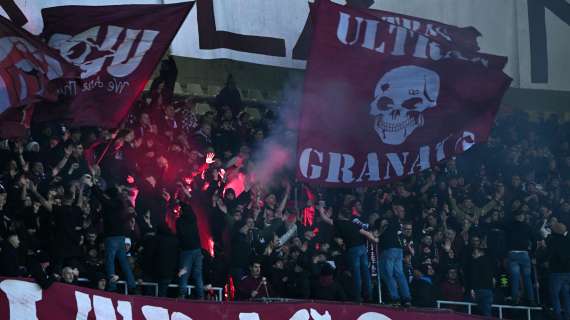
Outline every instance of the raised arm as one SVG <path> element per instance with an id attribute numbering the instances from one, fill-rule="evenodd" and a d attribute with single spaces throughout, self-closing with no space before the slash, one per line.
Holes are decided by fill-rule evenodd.
<path id="1" fill-rule="evenodd" d="M 334 222 L 332 218 L 331 217 L 332 209 L 327 210 L 324 208 L 325 207 L 319 206 L 318 210 L 321 218 L 324 222 L 330 225 L 334 225 Z"/>
<path id="2" fill-rule="evenodd" d="M 50 212 L 52 212 L 53 208 L 51 201 L 49 201 L 44 197 L 37 191 L 37 187 L 32 181 L 30 184 L 30 190 L 33 195 L 38 199 L 43 207 Z"/>
<path id="3" fill-rule="evenodd" d="M 52 169 L 52 177 L 53 177 L 57 176 L 66 165 L 71 155 L 73 150 L 73 146 L 69 145 L 64 150 L 64 156 L 56 166 L 56 167 Z"/>

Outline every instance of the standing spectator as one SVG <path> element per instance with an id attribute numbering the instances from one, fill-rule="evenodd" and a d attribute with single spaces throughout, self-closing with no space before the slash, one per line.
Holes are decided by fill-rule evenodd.
<path id="1" fill-rule="evenodd" d="M 203 258 L 200 245 L 200 240 L 195 215 L 190 205 L 181 202 L 181 216 L 176 222 L 176 229 L 181 251 L 179 261 L 180 268 L 179 273 L 179 297 L 185 297 L 188 284 L 188 280 L 191 274 L 196 286 L 197 298 L 204 299 L 204 294 L 202 274 Z"/>
<path id="2" fill-rule="evenodd" d="M 486 255 L 485 251 L 477 245 L 472 248 L 471 255 L 468 257 L 465 269 L 465 279 L 466 287 L 470 294 L 472 299 L 474 299 L 478 305 L 482 315 L 487 316 L 491 316 L 492 312 L 493 295 L 495 267 L 494 262 L 490 256 Z"/>
<path id="3" fill-rule="evenodd" d="M 531 305 L 535 305 L 534 292 L 531 277 L 531 272 L 532 268 L 529 250 L 535 237 L 532 229 L 525 220 L 525 214 L 523 210 L 518 210 L 513 213 L 514 217 L 513 221 L 505 226 L 506 243 L 508 252 L 508 265 L 511 284 L 511 296 L 514 304 L 520 304 L 520 296 L 519 287 L 521 272 L 522 272 L 524 287 L 528 301 Z"/>
<path id="4" fill-rule="evenodd" d="M 552 224 L 552 234 L 548 237 L 547 242 L 548 263 L 550 270 L 549 285 L 550 293 L 550 297 L 555 315 L 557 320 L 570 319 L 570 239 L 568 236 L 567 226 L 563 223 L 557 222 Z M 563 298 L 564 304 L 564 310 L 565 318 L 562 317 L 561 306 L 561 297 Z"/>
<path id="5" fill-rule="evenodd" d="M 382 250 L 380 258 L 380 269 L 381 275 L 387 285 L 391 301 L 395 303 L 401 303 L 406 306 L 411 306 L 411 297 L 408 282 L 403 271 L 403 251 L 400 236 L 402 233 L 402 223 L 405 218 L 405 210 L 403 206 L 399 204 L 394 204 L 392 208 L 394 216 L 386 226 L 384 230 L 381 230 L 381 237 L 380 246 Z"/>
<path id="6" fill-rule="evenodd" d="M 371 278 L 369 268 L 368 252 L 366 246 L 366 239 L 378 243 L 378 239 L 371 233 L 363 229 L 352 221 L 352 213 L 348 210 L 340 210 L 338 217 L 334 222 L 325 212 L 324 207 L 319 207 L 320 215 L 323 220 L 327 223 L 333 225 L 336 233 L 345 242 L 349 268 L 350 272 L 351 271 L 355 287 L 355 300 L 358 302 L 362 301 L 362 288 L 364 292 L 365 299 L 372 300 L 372 289 Z"/>
<path id="7" fill-rule="evenodd" d="M 126 200 L 121 198 L 119 190 L 116 187 L 110 188 L 105 194 L 97 187 L 92 189 L 102 205 L 104 233 L 105 255 L 105 270 L 107 278 L 107 291 L 116 291 L 116 284 L 119 277 L 115 274 L 115 259 L 118 259 L 121 269 L 126 276 L 127 284 L 129 289 L 136 290 L 136 284 L 134 276 L 126 255 L 125 240 L 127 233 L 127 220 L 126 215 L 127 209 Z"/>
<path id="8" fill-rule="evenodd" d="M 234 225 L 234 229 L 232 232 L 232 247 L 230 265 L 230 275 L 237 286 L 241 280 L 245 275 L 247 267 L 250 261 L 250 255 L 252 251 L 253 240 L 255 239 L 254 235 L 255 223 L 253 218 L 249 217 L 243 222 L 239 222 Z"/>

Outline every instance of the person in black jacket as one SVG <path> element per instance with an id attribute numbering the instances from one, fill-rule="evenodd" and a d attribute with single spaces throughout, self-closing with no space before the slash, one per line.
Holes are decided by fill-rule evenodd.
<path id="1" fill-rule="evenodd" d="M 470 293 L 472 299 L 476 301 L 483 316 L 491 316 L 491 308 L 494 297 L 493 290 L 494 286 L 495 264 L 493 259 L 488 255 L 478 246 L 472 247 L 471 255 L 466 260 L 466 265 L 464 266 L 465 274 L 465 281 L 466 291 Z"/>
<path id="2" fill-rule="evenodd" d="M 410 288 L 412 297 L 413 305 L 417 307 L 428 308 L 432 308 L 435 306 L 436 298 L 434 282 L 435 280 L 433 279 L 434 271 L 433 267 L 429 264 L 423 264 L 414 270 L 414 277 L 410 285 Z"/>
<path id="3" fill-rule="evenodd" d="M 380 245 L 382 252 L 380 256 L 380 270 L 382 278 L 387 285 L 391 301 L 396 303 L 400 302 L 406 306 L 410 306 L 411 297 L 408 282 L 404 274 L 403 267 L 403 255 L 402 242 L 400 238 L 402 231 L 402 223 L 405 217 L 405 208 L 399 204 L 394 204 L 392 209 L 395 217 L 391 219 L 385 227 L 381 230 Z"/>
<path id="4" fill-rule="evenodd" d="M 372 233 L 365 230 L 351 220 L 352 219 L 351 212 L 347 210 L 342 210 L 339 212 L 338 219 L 332 220 L 329 215 L 331 211 L 327 213 L 323 207 L 319 207 L 319 213 L 324 222 L 333 225 L 336 235 L 342 239 L 346 245 L 346 255 L 348 262 L 349 269 L 353 278 L 355 289 L 355 302 L 362 302 L 362 291 L 364 291 L 364 298 L 368 300 L 372 300 L 372 288 L 366 244 L 367 240 L 378 243 L 378 239 Z M 400 257 L 402 257 L 402 251 L 400 246 Z M 399 269 L 402 270 L 402 265 Z"/>
<path id="5" fill-rule="evenodd" d="M 80 260 L 82 255 L 80 244 L 81 240 L 82 221 L 80 208 L 74 205 L 75 198 L 73 193 L 69 192 L 64 195 L 63 206 L 54 208 L 55 226 L 55 239 L 53 251 L 54 255 L 54 266 L 57 271 L 64 266 L 74 262 Z"/>
<path id="6" fill-rule="evenodd" d="M 204 298 L 203 279 L 203 257 L 200 244 L 200 239 L 195 215 L 190 205 L 181 201 L 181 215 L 176 224 L 176 230 L 179 243 L 181 249 L 179 263 L 180 268 L 179 273 L 179 297 L 185 297 L 188 284 L 188 280 L 191 274 L 196 286 L 196 296 L 199 300 Z"/>
<path id="7" fill-rule="evenodd" d="M 10 233 L 12 234 L 8 234 L 7 239 L 1 249 L 0 254 L 0 275 L 4 276 L 15 277 L 22 276 L 23 270 L 21 260 L 21 255 L 19 251 L 20 245 L 20 241 L 18 235 L 14 233 Z"/>
<path id="8" fill-rule="evenodd" d="M 567 226 L 563 223 L 558 222 L 552 224 L 552 234 L 548 237 L 546 242 L 548 258 L 548 262 L 551 273 L 549 279 L 550 296 L 554 312 L 557 320 L 570 319 L 570 238 L 568 235 Z M 561 311 L 561 305 L 560 301 L 561 295 L 564 301 L 564 308 L 565 318 L 563 318 Z"/>
<path id="9" fill-rule="evenodd" d="M 522 273 L 526 295 L 530 305 L 535 305 L 534 290 L 531 278 L 531 272 L 532 268 L 529 250 L 532 244 L 535 239 L 533 231 L 529 224 L 525 222 L 525 213 L 521 210 L 513 211 L 514 220 L 505 227 L 506 246 L 508 251 L 508 266 L 511 285 L 511 296 L 515 304 L 520 304 L 520 297 L 519 286 L 521 273 Z"/>
<path id="10" fill-rule="evenodd" d="M 346 293 L 342 286 L 334 278 L 335 269 L 329 263 L 325 263 L 322 268 L 318 280 L 314 283 L 312 292 L 313 294 L 313 298 L 319 300 L 325 300 L 346 301 L 347 297 Z"/>
<path id="11" fill-rule="evenodd" d="M 115 272 L 115 260 L 117 257 L 121 269 L 124 273 L 126 277 L 128 288 L 131 290 L 136 290 L 136 282 L 130 265 L 127 258 L 125 244 L 125 239 L 127 232 L 127 220 L 126 216 L 127 210 L 127 199 L 122 199 L 120 192 L 116 187 L 110 188 L 105 194 L 97 187 L 93 188 L 94 193 L 102 205 L 104 233 L 105 255 L 105 270 L 107 278 L 107 291 L 115 291 L 118 278 Z"/>

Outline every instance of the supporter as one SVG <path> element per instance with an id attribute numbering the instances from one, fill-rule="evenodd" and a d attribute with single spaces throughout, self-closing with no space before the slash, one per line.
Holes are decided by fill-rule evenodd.
<path id="1" fill-rule="evenodd" d="M 564 319 L 562 315 L 561 300 L 563 303 L 565 319 L 570 318 L 570 243 L 566 223 L 557 222 L 552 225 L 552 233 L 547 239 L 546 245 L 550 272 L 549 280 L 550 296 L 555 316 L 557 320 Z"/>
<path id="2" fill-rule="evenodd" d="M 522 209 L 513 212 L 513 221 L 505 226 L 506 238 L 506 245 L 508 252 L 508 267 L 511 285 L 511 296 L 515 304 L 520 304 L 520 298 L 519 286 L 521 274 L 523 279 L 524 289 L 528 301 L 531 305 L 535 305 L 534 292 L 534 287 L 531 278 L 531 260 L 529 251 L 535 239 L 534 234 L 531 228 L 525 220 L 526 218 L 525 213 Z"/>
<path id="3" fill-rule="evenodd" d="M 238 289 L 237 298 L 240 300 L 246 300 L 257 299 L 265 297 L 270 297 L 271 292 L 269 288 L 269 284 L 266 278 L 261 276 L 261 264 L 257 261 L 253 261 L 249 267 L 249 274 L 241 279 L 237 288 Z"/>
<path id="4" fill-rule="evenodd" d="M 337 282 L 334 278 L 334 274 L 335 270 L 334 267 L 327 263 L 322 267 L 320 275 L 318 279 L 315 283 L 312 290 L 313 294 L 312 298 L 319 300 L 328 300 L 343 301 L 347 300 L 347 296 L 342 285 Z"/>
<path id="5" fill-rule="evenodd" d="M 434 283 L 435 279 L 433 278 L 435 273 L 432 265 L 427 263 L 421 265 L 414 270 L 414 275 L 412 280 L 410 286 L 411 295 L 414 306 L 419 307 L 431 308 L 435 306 L 436 295 L 436 291 Z"/>
<path id="6" fill-rule="evenodd" d="M 125 247 L 125 239 L 127 231 L 126 221 L 127 203 L 126 199 L 122 198 L 120 190 L 115 187 L 111 188 L 105 193 L 96 187 L 92 189 L 97 198 L 101 203 L 103 207 L 102 211 L 103 219 L 103 228 L 105 235 L 105 270 L 107 278 L 108 291 L 115 291 L 118 278 L 115 272 L 115 259 L 118 259 L 121 269 L 125 275 L 129 289 L 136 289 L 136 284 L 135 279 L 127 259 Z"/>
<path id="7" fill-rule="evenodd" d="M 466 258 L 467 260 L 465 266 L 465 283 L 466 291 L 470 293 L 471 298 L 478 304 L 481 314 L 485 316 L 491 316 L 491 307 L 494 298 L 493 294 L 495 270 L 495 263 L 490 256 L 488 256 L 482 248 L 478 239 L 474 237 L 472 242 L 470 255 Z"/>
<path id="8" fill-rule="evenodd" d="M 463 301 L 465 296 L 465 292 L 464 288 L 461 284 L 460 281 L 457 267 L 450 266 L 447 270 L 444 280 L 439 283 L 439 299 L 449 301 Z"/>
<path id="9" fill-rule="evenodd" d="M 360 226 L 352 221 L 352 212 L 348 210 L 341 210 L 338 215 L 338 218 L 334 220 L 325 214 L 325 209 L 320 206 L 320 216 L 326 222 L 334 226 L 335 231 L 338 235 L 342 239 L 346 246 L 346 256 L 348 260 L 349 269 L 353 278 L 355 289 L 355 297 L 357 302 L 362 301 L 362 292 L 364 292 L 364 300 L 372 300 L 372 286 L 369 268 L 369 263 L 365 241 L 367 240 L 378 243 L 378 239 L 371 233 L 365 230 Z"/>
<path id="10" fill-rule="evenodd" d="M 73 285 L 77 284 L 77 279 L 79 275 L 79 271 L 68 266 L 67 266 L 62 269 L 61 283 L 69 284 Z"/>
<path id="11" fill-rule="evenodd" d="M 382 251 L 380 258 L 380 270 L 383 281 L 387 284 L 390 300 L 395 303 L 401 303 L 407 306 L 411 305 L 411 297 L 409 289 L 409 285 L 404 275 L 403 268 L 403 251 L 400 236 L 402 232 L 402 223 L 405 218 L 405 208 L 399 204 L 393 204 L 392 209 L 394 215 L 381 232 L 380 243 L 380 247 Z"/>
<path id="12" fill-rule="evenodd" d="M 13 233 L 7 235 L 6 238 L 7 239 L 3 244 L 0 254 L 0 274 L 4 276 L 12 276 L 16 277 L 21 276 L 25 274 L 25 269 L 23 261 L 21 261 L 22 254 L 20 248 L 21 243 L 19 238 L 17 234 Z"/>
<path id="13" fill-rule="evenodd" d="M 60 122 L 33 127 L 29 137 L 0 143 L 0 230 L 2 275 L 33 275 L 42 286 L 62 275 L 64 265 L 78 270 L 82 276 L 93 280 L 92 287 L 116 290 L 119 273 L 133 294 L 137 279 L 160 284 L 160 296 L 185 295 L 189 276 L 199 288 L 198 279 L 218 287 L 235 285 L 240 299 L 267 297 L 264 287 L 254 291 L 265 276 L 270 297 L 351 300 L 373 299 L 367 264 L 378 261 L 386 300 L 406 305 L 434 305 L 426 287 L 440 286 L 439 298 L 449 300 L 462 300 L 463 287 L 487 308 L 492 286 L 487 275 L 505 259 L 513 282 L 505 278 L 497 283 L 518 304 L 537 301 L 530 276 L 533 265 L 535 240 L 547 239 L 546 248 L 537 249 L 538 279 L 543 289 L 541 301 L 562 281 L 542 281 L 541 277 L 556 277 L 557 264 L 552 257 L 563 254 L 555 250 L 556 223 L 570 219 L 570 164 L 567 123 L 549 124 L 554 135 L 544 135 L 545 121 L 532 122 L 517 114 L 501 116 L 488 144 L 475 145 L 469 152 L 437 164 L 430 170 L 392 184 L 366 188 L 338 190 L 287 182 L 295 174 L 287 168 L 273 175 L 266 172 L 267 164 L 274 164 L 274 154 L 259 152 L 271 141 L 280 140 L 270 128 L 280 128 L 276 108 L 251 106 L 246 100 L 235 103 L 235 85 L 228 99 L 218 105 L 216 111 L 200 115 L 195 104 L 213 102 L 202 97 L 180 99 L 161 89 L 150 107 L 143 101 L 138 102 L 123 129 L 77 128 L 62 130 Z M 204 222 L 210 225 L 214 256 L 210 259 L 210 249 L 203 248 Z M 182 261 L 189 252 L 204 259 L 201 267 Z M 183 202 L 192 207 L 196 222 L 189 222 Z M 258 107 L 261 118 L 252 116 L 243 107 Z M 175 295 L 166 289 L 172 282 L 182 284 Z M 181 197 L 180 181 L 191 197 Z M 379 237 L 379 252 L 374 252 L 374 237 Z M 125 247 L 125 236 L 132 240 L 129 252 Z M 362 236 L 361 229 L 367 230 L 373 237 Z M 499 302 L 502 295 L 499 289 L 494 298 Z M 485 272 L 473 272 L 476 264 Z M 257 260 L 259 272 L 250 265 Z M 181 215 L 176 214 L 177 203 L 181 206 Z M 566 295 L 564 285 L 557 296 Z M 150 286 L 144 294 L 155 294 Z M 517 285 L 522 274 L 524 286 Z"/>
<path id="14" fill-rule="evenodd" d="M 181 201 L 181 213 L 180 217 L 176 222 L 176 231 L 180 246 L 179 289 L 179 297 L 185 297 L 188 283 L 189 276 L 191 275 L 196 286 L 196 295 L 198 299 L 204 299 L 204 288 L 202 276 L 203 272 L 202 268 L 203 264 L 203 258 L 201 250 L 198 230 L 196 222 L 196 218 L 192 210 L 191 206 Z"/>

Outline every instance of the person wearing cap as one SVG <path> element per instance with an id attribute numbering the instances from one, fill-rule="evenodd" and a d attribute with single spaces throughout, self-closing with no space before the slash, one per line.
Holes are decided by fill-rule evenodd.
<path id="1" fill-rule="evenodd" d="M 569 237 L 566 223 L 562 222 L 556 222 L 551 225 L 552 232 L 546 241 L 546 246 L 548 259 L 548 263 L 550 270 L 549 283 L 550 299 L 552 303 L 553 310 L 557 320 L 570 320 L 570 237 Z M 564 305 L 564 317 L 562 316 L 561 307 L 561 296 L 563 299 Z"/>
<path id="2" fill-rule="evenodd" d="M 535 235 L 531 227 L 525 220 L 525 214 L 523 210 L 517 210 L 513 212 L 513 220 L 508 223 L 504 226 L 506 246 L 508 253 L 508 268 L 511 284 L 511 297 L 514 304 L 519 304 L 521 300 L 519 289 L 520 278 L 522 273 L 525 293 L 530 305 L 535 305 L 534 287 L 531 278 L 531 274 L 532 270 L 531 261 L 529 250 L 536 239 Z"/>

